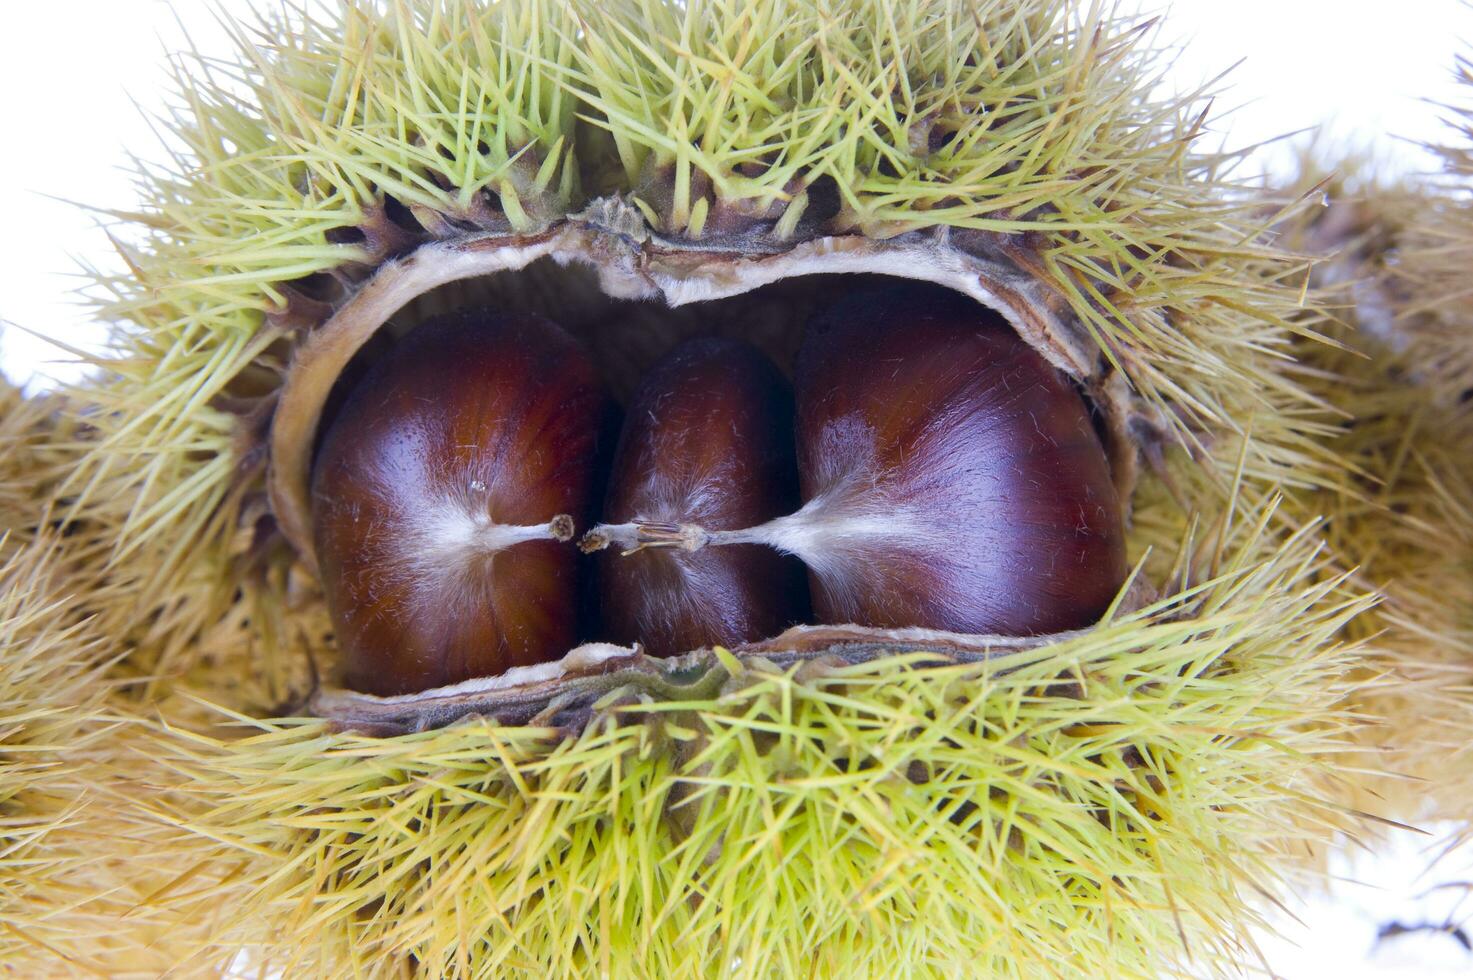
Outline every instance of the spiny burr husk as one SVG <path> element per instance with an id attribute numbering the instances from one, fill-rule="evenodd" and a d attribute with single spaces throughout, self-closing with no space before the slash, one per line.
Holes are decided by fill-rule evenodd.
<path id="1" fill-rule="evenodd" d="M 1330 203 L 1284 229 L 1300 246 L 1326 255 L 1316 277 L 1337 293 L 1342 315 L 1330 334 L 1338 346 L 1307 345 L 1299 352 L 1306 384 L 1345 417 L 1342 431 L 1329 443 L 1352 467 L 1349 483 L 1294 499 L 1290 510 L 1323 516 L 1338 565 L 1381 594 L 1379 606 L 1347 624 L 1347 634 L 1375 652 L 1368 669 L 1385 675 L 1385 682 L 1365 691 L 1356 711 L 1376 722 L 1364 731 L 1366 767 L 1383 771 L 1364 804 L 1412 821 L 1450 820 L 1467 826 L 1473 807 L 1473 400 L 1473 315 L 1463 297 L 1473 252 L 1473 213 L 1463 192 L 1473 175 L 1466 149 L 1443 147 L 1447 170 L 1437 183 L 1396 182 L 1377 175 L 1373 165 L 1353 157 L 1342 160 L 1336 177 L 1326 178 L 1323 164 L 1307 161 L 1303 183 L 1327 182 Z"/>
<path id="2" fill-rule="evenodd" d="M 120 331 L 108 382 L 81 390 L 96 444 L 56 488 L 72 518 L 106 529 L 108 589 L 81 597 L 123 658 L 113 707 L 154 717 L 147 748 L 114 765 L 119 792 L 116 864 L 169 871 L 136 902 L 140 944 L 200 973 L 242 964 L 290 975 L 874 975 L 1090 973 L 1148 975 L 1253 961 L 1251 895 L 1280 893 L 1294 873 L 1289 856 L 1361 822 L 1326 791 L 1358 720 L 1343 709 L 1360 655 L 1341 630 L 1369 601 L 1326 567 L 1316 522 L 1284 520 L 1279 493 L 1343 481 L 1324 406 L 1291 377 L 1282 354 L 1320 328 L 1304 290 L 1310 262 L 1270 245 L 1256 199 L 1227 175 L 1235 159 L 1195 148 L 1206 115 L 1194 99 L 1157 101 L 1150 24 L 1057 0 L 504 3 L 443 0 L 431 5 L 351 3 L 238 28 L 239 64 L 180 60 L 177 165 L 147 173 L 124 276 L 99 278 Z M 441 310 L 496 301 L 549 315 L 583 337 L 619 392 L 683 336 L 768 324 L 746 338 L 787 364 L 806 310 L 857 277 L 926 278 L 997 310 L 1090 400 L 1131 517 L 1132 584 L 1094 628 L 1033 639 L 814 629 L 736 651 L 706 650 L 655 663 L 632 651 L 587 647 L 542 670 L 394 700 L 331 690 L 331 643 L 301 502 L 312 442 L 339 384 L 415 323 Z"/>
<path id="3" fill-rule="evenodd" d="M 113 761 L 127 756 L 123 723 L 106 705 L 119 688 L 107 672 L 123 652 L 101 628 L 92 610 L 114 597 L 104 566 L 113 541 L 87 520 L 67 520 L 53 492 L 87 446 L 87 427 L 72 425 L 61 401 L 52 395 L 27 399 L 0 378 L 0 924 L 0 971 L 8 975 L 125 974 L 155 975 L 170 963 L 145 951 L 156 922 L 145 908 L 133 923 L 125 920 L 148 896 L 147 873 L 132 864 L 144 835 L 119 833 L 130 825 L 157 834 L 158 826 L 117 818 Z"/>

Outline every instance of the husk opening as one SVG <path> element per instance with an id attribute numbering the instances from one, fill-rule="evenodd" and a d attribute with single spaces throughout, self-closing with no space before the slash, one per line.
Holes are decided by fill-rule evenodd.
<path id="1" fill-rule="evenodd" d="M 404 322 L 403 313 L 435 290 L 450 286 L 489 294 L 494 304 L 534 310 L 553 295 L 574 331 L 591 337 L 599 351 L 621 349 L 630 327 L 610 339 L 609 319 L 631 321 L 645 340 L 669 333 L 664 311 L 701 303 L 693 318 L 707 325 L 713 318 L 704 305 L 784 282 L 798 289 L 828 281 L 827 290 L 844 290 L 853 276 L 919 279 L 952 288 L 1000 312 L 1045 357 L 1079 384 L 1096 411 L 1121 499 L 1128 502 L 1137 473 L 1135 434 L 1156 428 L 1131 423 L 1142 407 L 1128 397 L 1122 380 L 1103 357 L 1091 355 L 1063 300 L 997 250 L 986 251 L 982 236 L 970 236 L 970 251 L 946 231 L 907 234 L 878 243 L 855 237 L 808 241 L 787 250 L 753 254 L 701 244 L 673 243 L 648 235 L 642 242 L 575 218 L 531 236 L 483 234 L 428 243 L 380 267 L 332 308 L 330 317 L 314 328 L 307 324 L 271 413 L 268 484 L 276 526 L 309 569 L 315 569 L 309 493 L 312 458 L 330 403 L 352 365 L 394 319 L 399 330 L 411 329 L 418 312 Z M 775 319 L 759 293 L 749 314 L 740 307 L 716 316 L 778 348 L 793 348 L 803 317 L 796 311 Z M 590 286 L 579 278 L 564 280 L 558 271 L 571 265 L 592 268 L 599 292 L 582 300 L 567 297 Z M 545 698 L 549 710 L 563 698 L 555 675 L 516 693 Z M 875 629 L 866 642 L 877 652 L 894 652 L 893 636 Z M 643 308 L 604 311 L 609 296 L 642 301 Z M 619 209 L 611 200 L 591 208 L 605 220 Z M 499 717 L 512 717 L 492 704 L 503 697 L 475 702 Z M 972 649 L 988 650 L 996 640 L 976 637 Z M 524 269 L 542 262 L 543 274 L 530 280 Z M 424 717 L 444 719 L 443 707 Z M 316 698 L 314 704 L 340 704 L 336 700 Z M 392 348 L 372 355 L 393 358 Z"/>

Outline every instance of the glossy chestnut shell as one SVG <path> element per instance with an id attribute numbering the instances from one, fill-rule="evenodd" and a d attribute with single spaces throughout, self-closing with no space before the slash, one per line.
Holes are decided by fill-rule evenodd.
<path id="1" fill-rule="evenodd" d="M 967 633 L 1042 634 L 1086 626 L 1099 618 L 1119 590 L 1126 574 L 1122 513 L 1104 448 L 1081 394 L 1018 335 L 1002 317 L 952 290 L 919 282 L 862 290 L 818 313 L 808 325 L 796 365 L 798 453 L 804 509 L 779 541 L 801 555 L 810 568 L 814 610 L 819 621 L 878 627 L 920 626 Z"/>
<path id="2" fill-rule="evenodd" d="M 792 511 L 798 504 L 792 390 L 775 366 L 753 346 L 736 340 L 710 338 L 686 342 L 661 361 L 645 377 L 630 402 L 614 459 L 602 520 L 609 524 L 640 522 L 648 533 L 693 522 L 711 531 L 746 528 Z M 808 605 L 806 577 L 800 562 L 757 543 L 693 551 L 664 547 L 609 548 L 598 555 L 597 580 L 603 639 L 625 644 L 641 643 L 651 655 L 666 656 L 719 644 L 729 646 L 773 636 L 807 616 Z"/>
<path id="3" fill-rule="evenodd" d="M 567 542 L 575 521 L 586 521 L 595 493 L 600 439 L 611 407 L 594 366 L 582 348 L 550 320 L 526 314 L 464 311 L 426 321 L 371 367 L 350 393 L 324 437 L 314 463 L 311 495 L 316 551 L 350 689 L 378 695 L 403 695 L 561 657 L 578 636 L 577 550 Z"/>

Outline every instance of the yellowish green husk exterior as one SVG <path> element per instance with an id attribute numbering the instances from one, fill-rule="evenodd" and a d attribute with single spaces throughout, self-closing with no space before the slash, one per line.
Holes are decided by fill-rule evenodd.
<path id="1" fill-rule="evenodd" d="M 68 757 L 87 760 L 57 797 L 86 803 L 85 821 L 62 820 L 68 803 L 28 806 L 46 868 L 5 873 L 6 967 L 19 973 L 218 974 L 231 967 L 290 976 L 1147 976 L 1258 963 L 1251 932 L 1265 905 L 1309 874 L 1304 856 L 1364 827 L 1365 715 L 1386 685 L 1361 625 L 1379 584 L 1350 574 L 1368 540 L 1319 523 L 1314 503 L 1351 500 L 1359 478 L 1334 440 L 1338 416 L 1292 359 L 1333 328 L 1309 286 L 1313 259 L 1275 245 L 1257 196 L 1230 176 L 1234 157 L 1202 152 L 1203 104 L 1153 94 L 1160 58 L 1148 26 L 1097 7 L 1057 2 L 479 2 L 316 6 L 238 30 L 238 66 L 185 57 L 177 63 L 179 156 L 145 177 L 119 277 L 100 277 L 120 345 L 105 380 L 71 394 L 85 425 L 72 454 L 31 485 L 21 461 L 22 511 L 48 500 L 78 531 L 57 546 L 87 569 L 67 610 L 95 640 L 69 639 Z M 258 433 L 302 325 L 289 281 L 378 265 L 388 246 L 342 230 L 376 227 L 386 193 L 433 235 L 542 230 L 601 195 L 624 194 L 661 237 L 776 248 L 813 236 L 892 236 L 935 227 L 1006 237 L 1132 388 L 1145 472 L 1132 502 L 1131 555 L 1161 599 L 1058 642 L 981 665 L 941 665 L 917 653 L 844 668 L 817 661 L 786 672 L 730 657 L 721 694 L 701 701 L 617 703 L 575 734 L 478 721 L 388 739 L 343 732 L 294 714 L 331 649 L 318 589 L 271 531 Z M 838 206 L 814 225 L 815 187 L 836 189 Z"/>
<path id="2" fill-rule="evenodd" d="M 1307 345 L 1299 353 L 1305 382 L 1346 418 L 1342 432 L 1330 443 L 1356 473 L 1347 487 L 1321 491 L 1295 501 L 1295 509 L 1324 516 L 1331 546 L 1358 582 L 1381 593 L 1379 605 L 1351 621 L 1348 634 L 1372 648 L 1367 668 L 1383 681 L 1361 695 L 1357 711 L 1375 721 L 1361 733 L 1369 759 L 1383 773 L 1367 787 L 1364 804 L 1404 820 L 1468 827 L 1473 810 L 1473 393 L 1473 306 L 1466 297 L 1468 270 L 1473 267 L 1473 212 L 1464 196 L 1473 172 L 1466 147 L 1440 147 L 1446 166 L 1439 180 L 1414 184 L 1379 177 L 1373 164 L 1353 157 L 1342 160 L 1333 178 L 1320 162 L 1306 161 L 1304 183 L 1330 181 L 1329 204 L 1294 221 L 1285 230 L 1298 246 L 1324 254 L 1320 272 L 1339 314 L 1331 335 L 1340 346 Z"/>

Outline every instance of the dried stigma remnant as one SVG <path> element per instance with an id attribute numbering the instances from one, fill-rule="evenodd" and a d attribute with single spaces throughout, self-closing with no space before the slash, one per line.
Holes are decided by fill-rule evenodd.
<path id="1" fill-rule="evenodd" d="M 567 543 L 595 500 L 600 440 L 611 406 L 587 352 L 557 326 L 543 317 L 464 311 L 425 322 L 358 382 L 329 429 L 314 464 L 312 490 L 315 542 L 324 585 L 345 663 L 345 681 L 352 689 L 380 695 L 407 694 L 561 657 L 578 636 L 578 552 Z"/>

